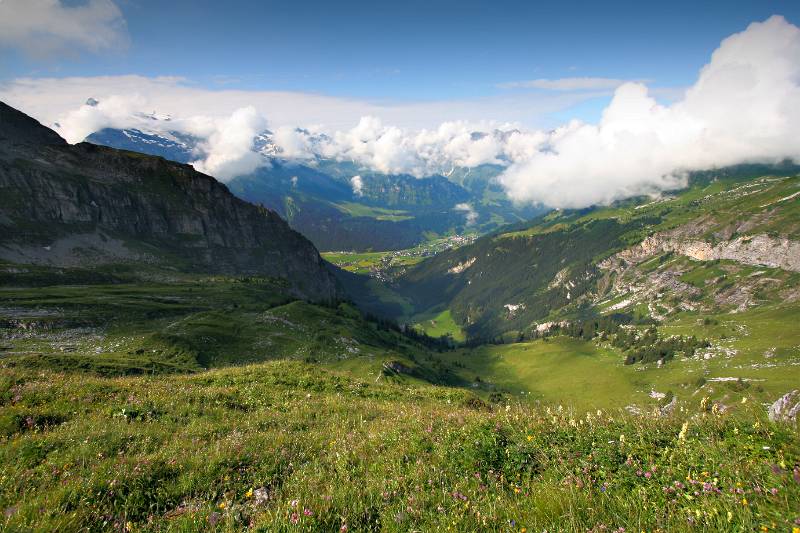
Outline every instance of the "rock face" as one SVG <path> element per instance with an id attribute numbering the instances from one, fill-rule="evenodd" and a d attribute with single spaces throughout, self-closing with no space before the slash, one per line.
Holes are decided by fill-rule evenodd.
<path id="1" fill-rule="evenodd" d="M 70 146 L 55 133 L 24 114 L 0 102 L 0 258 L 14 263 L 86 267 L 119 262 L 146 263 L 179 271 L 264 276 L 284 278 L 297 295 L 316 301 L 332 300 L 340 296 L 338 285 L 314 246 L 300 234 L 294 231 L 274 212 L 237 199 L 224 185 L 184 164 L 169 162 L 161 158 L 84 143 Z"/>
<path id="2" fill-rule="evenodd" d="M 768 411 L 768 416 L 771 421 L 776 421 L 793 422 L 797 420 L 797 416 L 800 414 L 800 391 L 794 390 L 783 396 L 771 405 Z"/>
<path id="3" fill-rule="evenodd" d="M 643 240 L 639 245 L 619 253 L 619 257 L 630 262 L 639 262 L 656 254 L 671 251 L 699 261 L 722 259 L 731 260 L 746 264 L 781 268 L 785 270 L 800 272 L 800 243 L 784 238 L 775 238 L 765 235 L 743 236 L 713 245 L 705 241 L 688 239 L 675 235 L 665 233 L 650 236 Z"/>

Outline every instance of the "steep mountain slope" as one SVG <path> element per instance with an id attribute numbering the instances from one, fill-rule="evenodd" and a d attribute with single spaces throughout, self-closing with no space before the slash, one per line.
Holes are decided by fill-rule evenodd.
<path id="1" fill-rule="evenodd" d="M 335 280 L 313 245 L 284 222 L 275 212 L 249 204 L 233 196 L 226 187 L 210 177 L 194 171 L 190 166 L 136 153 L 84 143 L 69 146 L 56 134 L 20 112 L 0 102 L 0 228 L 0 259 L 11 263 L 71 267 L 94 267 L 110 264 L 145 264 L 177 271 L 268 276 L 285 279 L 297 294 L 313 300 L 331 300 L 341 296 Z"/>
<path id="2" fill-rule="evenodd" d="M 658 319 L 684 312 L 743 309 L 765 300 L 778 302 L 793 290 L 800 261 L 800 202 L 797 166 L 772 167 L 747 167 L 694 175 L 692 187 L 676 196 L 650 200 L 631 200 L 609 208 L 552 213 L 534 222 L 479 239 L 472 245 L 444 253 L 411 269 L 401 281 L 402 291 L 413 299 L 419 312 L 431 308 L 450 309 L 455 320 L 473 336 L 490 338 L 508 332 L 528 332 L 545 322 L 589 316 L 600 311 L 633 313 L 642 318 Z M 694 300 L 707 302 L 707 307 L 691 304 Z M 723 279 L 705 285 L 705 279 Z"/>

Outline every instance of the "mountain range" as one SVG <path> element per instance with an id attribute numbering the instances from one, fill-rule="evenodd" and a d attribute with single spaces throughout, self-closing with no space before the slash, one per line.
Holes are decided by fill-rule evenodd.
<path id="1" fill-rule="evenodd" d="M 526 220 L 546 210 L 542 207 L 518 206 L 508 200 L 495 179 L 503 170 L 503 166 L 489 165 L 473 168 L 452 168 L 447 176 L 435 175 L 420 178 L 406 174 L 395 175 L 376 172 L 353 162 L 318 157 L 301 159 L 286 158 L 274 141 L 272 131 L 266 130 L 253 138 L 252 150 L 262 158 L 263 164 L 251 173 L 235 177 L 228 182 L 229 189 L 242 199 L 274 210 L 323 251 L 355 251 L 388 250 L 410 248 L 433 238 L 467 232 L 485 233 L 506 224 Z M 174 161 L 186 163 L 203 158 L 203 145 L 197 138 L 169 129 L 169 119 L 148 114 L 140 119 L 140 128 L 120 129 L 106 128 L 89 135 L 86 142 L 155 155 Z M 325 135 L 305 132 L 312 143 L 322 143 Z M 146 127 L 156 121 L 158 126 Z M 476 131 L 475 135 L 487 135 Z"/>

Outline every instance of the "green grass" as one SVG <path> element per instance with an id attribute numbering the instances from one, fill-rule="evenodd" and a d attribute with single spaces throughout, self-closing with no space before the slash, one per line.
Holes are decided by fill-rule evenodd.
<path id="1" fill-rule="evenodd" d="M 436 338 L 449 335 L 456 341 L 459 342 L 465 341 L 466 337 L 462 329 L 454 320 L 449 309 L 445 309 L 437 314 L 432 313 L 425 315 L 419 315 L 413 318 L 416 322 L 413 327 L 429 336 Z"/>
<path id="2" fill-rule="evenodd" d="M 616 351 L 599 347 L 592 343 L 564 337 L 556 337 L 551 339 L 505 345 L 487 346 L 466 350 L 459 350 L 443 356 L 446 361 L 463 365 L 459 373 L 471 382 L 480 377 L 481 389 L 487 392 L 503 391 L 521 400 L 544 401 L 550 404 L 561 404 L 580 410 L 614 407 L 620 408 L 639 399 L 644 399 L 644 395 L 638 394 L 632 370 L 624 367 L 622 357 Z"/>
<path id="3" fill-rule="evenodd" d="M 269 280 L 196 277 L 171 283 L 137 283 L 3 288 L 0 320 L 6 326 L 0 332 L 0 352 L 4 366 L 89 372 L 106 375 L 194 372 L 209 368 L 278 359 L 297 359 L 333 364 L 349 358 L 383 361 L 398 357 L 414 357 L 427 351 L 400 334 L 365 320 L 358 311 L 346 304 L 330 307 L 297 301 L 281 286 Z"/>
<path id="4" fill-rule="evenodd" d="M 583 417 L 565 409 L 531 407 L 528 403 L 490 406 L 463 390 L 365 381 L 297 362 L 272 362 L 187 376 L 107 378 L 0 368 L 0 465 L 0 506 L 6 531 L 77 531 L 94 530 L 165 531 L 337 531 L 346 525 L 348 531 L 594 531 L 624 528 L 629 531 L 752 531 L 761 528 L 789 532 L 798 513 L 800 450 L 797 429 L 765 423 L 761 407 L 741 404 L 724 414 L 682 414 L 673 418 L 631 417 L 617 411 L 597 411 Z"/>
<path id="5" fill-rule="evenodd" d="M 391 252 L 322 252 L 322 257 L 333 264 L 345 270 L 359 274 L 369 274 L 371 270 L 379 266 L 382 258 L 386 257 Z"/>
<path id="6" fill-rule="evenodd" d="M 474 391 L 484 397 L 497 392 L 519 401 L 555 403 L 582 412 L 603 408 L 621 408 L 632 405 L 648 413 L 658 406 L 658 401 L 650 397 L 651 391 L 674 394 L 678 408 L 691 409 L 705 396 L 729 406 L 741 401 L 744 391 L 749 398 L 767 405 L 796 386 L 798 355 L 796 347 L 800 344 L 800 332 L 790 324 L 800 316 L 773 311 L 749 314 L 743 317 L 728 318 L 718 326 L 702 326 L 695 323 L 664 328 L 664 334 L 694 335 L 712 340 L 713 344 L 738 351 L 733 358 L 718 352 L 712 359 L 679 357 L 660 367 L 656 363 L 624 366 L 624 353 L 599 340 L 587 341 L 561 336 L 520 343 L 482 346 L 474 349 L 461 349 L 439 355 L 465 382 L 471 383 Z M 738 378 L 744 382 L 713 381 L 720 378 Z M 749 335 L 742 335 L 741 324 L 748 324 Z M 774 353 L 767 360 L 764 355 L 769 349 Z"/>
<path id="7" fill-rule="evenodd" d="M 374 218 L 378 220 L 397 221 L 407 220 L 415 218 L 406 211 L 370 206 L 353 202 L 346 202 L 335 205 L 338 209 L 345 213 L 355 217 L 367 217 Z"/>

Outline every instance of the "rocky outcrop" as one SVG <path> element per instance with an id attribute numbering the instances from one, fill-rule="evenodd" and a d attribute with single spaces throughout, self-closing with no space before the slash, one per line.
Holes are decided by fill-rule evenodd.
<path id="1" fill-rule="evenodd" d="M 768 416 L 771 421 L 782 422 L 793 422 L 797 420 L 797 417 L 800 412 L 800 392 L 797 390 L 793 390 L 780 398 L 769 407 Z"/>
<path id="2" fill-rule="evenodd" d="M 70 146 L 54 132 L 9 106 L 0 102 L 0 259 L 16 263 L 49 265 L 58 267 L 87 266 L 124 262 L 146 262 L 153 265 L 190 272 L 269 276 L 285 279 L 297 295 L 314 300 L 330 300 L 339 297 L 338 285 L 314 246 L 300 234 L 294 231 L 274 212 L 245 202 L 232 195 L 225 185 L 187 165 L 167 161 L 161 158 L 84 143 Z"/>
<path id="3" fill-rule="evenodd" d="M 394 375 L 398 374 L 409 375 L 413 374 L 413 369 L 401 362 L 392 360 L 394 361 L 388 361 L 383 363 L 382 368 L 384 374 L 389 375 Z"/>
<path id="4" fill-rule="evenodd" d="M 461 262 L 447 270 L 447 274 L 459 274 L 463 272 L 470 267 L 476 262 L 476 258 L 474 257 L 462 262 Z"/>
<path id="5" fill-rule="evenodd" d="M 654 255 L 666 252 L 674 252 L 698 261 L 707 261 L 721 259 L 736 261 L 744 264 L 773 267 L 791 271 L 800 272 L 800 242 L 764 235 L 744 236 L 714 244 L 699 240 L 686 239 L 675 234 L 661 233 L 647 237 L 640 244 L 619 253 L 617 257 L 631 263 L 639 263 Z"/>

